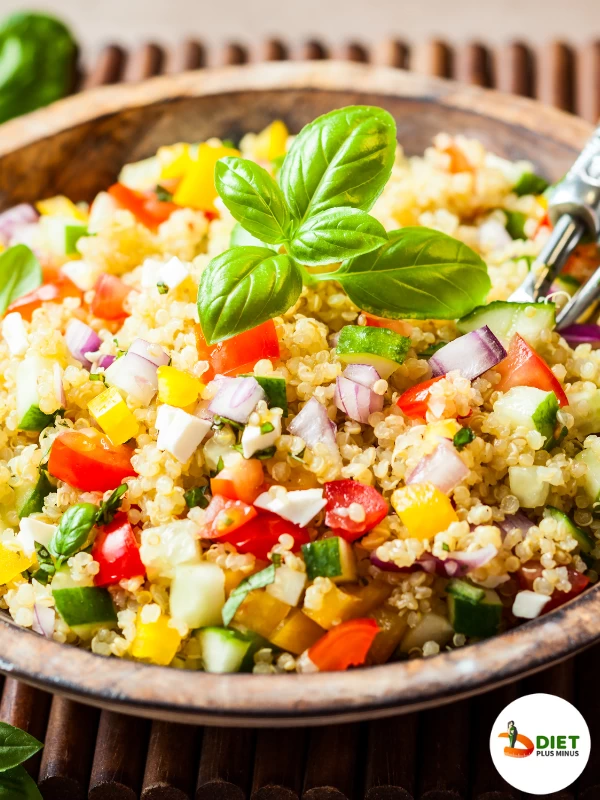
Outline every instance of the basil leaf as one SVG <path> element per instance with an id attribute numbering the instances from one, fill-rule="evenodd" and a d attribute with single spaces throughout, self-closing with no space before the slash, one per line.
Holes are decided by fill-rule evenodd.
<path id="1" fill-rule="evenodd" d="M 27 772 L 22 766 L 17 766 L 9 770 L 0 773 L 0 800 L 43 800 L 42 796 L 36 784 Z"/>
<path id="2" fill-rule="evenodd" d="M 31 571 L 30 570 L 31 577 L 34 578 L 43 585 L 47 585 L 50 578 L 55 574 L 56 570 L 53 560 L 47 548 L 37 542 L 34 542 L 38 566 Z"/>
<path id="3" fill-rule="evenodd" d="M 114 517 L 121 505 L 121 501 L 123 496 L 128 489 L 127 483 L 122 483 L 113 491 L 107 500 L 102 502 L 97 510 L 95 524 L 100 525 L 108 525 L 113 521 Z"/>
<path id="4" fill-rule="evenodd" d="M 209 488 L 208 484 L 203 486 L 194 487 L 184 493 L 184 497 L 186 504 L 189 508 L 199 507 L 203 509 L 207 508 L 211 497 L 206 494 Z"/>
<path id="5" fill-rule="evenodd" d="M 396 148 L 396 125 L 390 114 L 380 108 L 365 106 L 351 106 L 325 114 L 303 128 L 292 144 L 281 169 L 280 182 L 282 190 L 293 217 L 299 221 L 326 209 L 343 206 L 357 208 L 368 211 L 382 191 L 391 174 Z"/>
<path id="6" fill-rule="evenodd" d="M 391 318 L 456 319 L 484 302 L 491 285 L 485 262 L 469 247 L 447 235 L 427 228 L 415 227 L 388 232 L 389 241 L 376 251 L 345 261 L 337 271 L 323 275 L 322 279 L 338 280 L 353 302 L 368 313 Z"/>
<path id="7" fill-rule="evenodd" d="M 0 255 L 0 315 L 4 314 L 10 303 L 27 293 L 39 287 L 42 283 L 42 272 L 41 267 L 35 255 L 26 245 L 18 244 L 8 249 Z"/>
<path id="8" fill-rule="evenodd" d="M 238 222 L 235 225 L 232 231 L 230 239 L 230 247 L 239 246 L 254 246 L 267 248 L 277 252 L 280 246 L 263 242 L 248 231 Z"/>
<path id="9" fill-rule="evenodd" d="M 256 589 L 262 588 L 275 582 L 275 565 L 273 563 L 261 571 L 250 576 L 242 581 L 231 593 L 222 610 L 223 625 L 228 626 L 238 609 L 249 592 Z"/>
<path id="10" fill-rule="evenodd" d="M 82 549 L 86 543 L 90 532 L 96 522 L 98 507 L 90 503 L 79 503 L 66 510 L 62 516 L 58 527 L 53 536 L 48 548 L 51 554 L 61 563 Z"/>
<path id="11" fill-rule="evenodd" d="M 302 289 L 302 277 L 298 265 L 286 254 L 275 254 L 267 248 L 249 247 L 237 247 L 228 250 L 211 261 L 202 274 L 198 294 L 198 312 L 205 340 L 210 344 L 229 338 L 287 311 L 296 301 Z"/>
<path id="12" fill-rule="evenodd" d="M 363 211 L 351 208 L 332 208 L 311 216 L 298 228 L 290 244 L 290 252 L 293 257 L 303 264 L 314 266 L 332 263 L 375 250 L 387 241 L 387 236 L 384 228 L 376 219 Z"/>
<path id="13" fill-rule="evenodd" d="M 251 161 L 237 157 L 225 157 L 218 161 L 215 168 L 215 185 L 222 200 L 234 218 L 248 231 L 263 241 L 275 244 L 288 240 L 289 212 L 282 191 L 276 182 L 263 167 Z"/>
<path id="14" fill-rule="evenodd" d="M 43 747 L 42 743 L 26 732 L 5 722 L 0 722 L 0 771 L 8 770 L 22 763 L 30 758 Z"/>

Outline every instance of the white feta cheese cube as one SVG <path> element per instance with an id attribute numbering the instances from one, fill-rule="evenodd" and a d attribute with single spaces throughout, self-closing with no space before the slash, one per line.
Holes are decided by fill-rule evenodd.
<path id="1" fill-rule="evenodd" d="M 160 406 L 157 414 L 156 427 L 159 433 L 157 440 L 157 445 L 160 450 L 165 450 L 169 452 L 182 463 L 187 462 L 211 428 L 211 421 L 201 419 L 178 408 L 166 404 Z"/>
<path id="2" fill-rule="evenodd" d="M 261 494 L 254 503 L 255 507 L 270 511 L 299 526 L 306 526 L 325 506 L 327 501 L 323 498 L 323 489 L 315 489 L 299 490 L 283 492 L 280 487 L 275 487 L 279 490 L 275 492 L 268 491 Z"/>
<path id="3" fill-rule="evenodd" d="M 517 593 L 513 605 L 512 609 L 514 616 L 526 619 L 533 619 L 539 616 L 550 599 L 549 596 L 542 595 L 533 591 L 525 590 Z"/>
<path id="4" fill-rule="evenodd" d="M 16 312 L 8 313 L 2 322 L 2 334 L 8 346 L 11 355 L 22 355 L 28 350 L 28 337 L 24 323 L 20 313 Z"/>
<path id="5" fill-rule="evenodd" d="M 256 425 L 248 424 L 244 429 L 241 440 L 243 456 L 250 459 L 254 453 L 264 450 L 273 446 L 281 434 L 281 416 L 276 414 L 269 414 L 267 419 L 260 425 Z M 265 427 L 272 426 L 272 430 L 263 432 Z"/>
<path id="6" fill-rule="evenodd" d="M 87 228 L 89 234 L 97 234 L 111 221 L 119 207 L 117 202 L 111 195 L 106 192 L 101 192 L 96 195 L 90 209 Z"/>
<path id="7" fill-rule="evenodd" d="M 21 545 L 25 554 L 29 556 L 35 552 L 35 542 L 47 548 L 55 533 L 57 526 L 40 521 L 29 517 L 20 520 L 19 531 L 16 536 L 16 539 Z"/>
<path id="8" fill-rule="evenodd" d="M 189 275 L 189 269 L 177 257 L 173 257 L 168 261 L 161 265 L 157 273 L 157 283 L 164 283 L 169 289 L 173 289 L 180 285 Z"/>

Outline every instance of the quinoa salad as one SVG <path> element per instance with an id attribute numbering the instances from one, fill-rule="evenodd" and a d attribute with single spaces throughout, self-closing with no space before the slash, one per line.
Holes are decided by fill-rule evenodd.
<path id="1" fill-rule="evenodd" d="M 216 139 L 163 146 L 152 157 L 124 166 L 117 180 L 88 204 L 57 195 L 0 212 L 0 606 L 20 627 L 100 655 L 208 672 L 316 672 L 430 656 L 501 633 L 564 604 L 597 582 L 600 553 L 600 332 L 595 316 L 560 333 L 555 330 L 556 312 L 600 263 L 595 242 L 577 248 L 545 303 L 508 302 L 552 232 L 547 212 L 549 186 L 530 163 L 503 160 L 472 139 L 440 133 L 421 157 L 407 157 L 397 142 L 394 120 L 381 108 L 355 106 L 327 113 L 292 137 L 281 120 L 237 142 Z"/>

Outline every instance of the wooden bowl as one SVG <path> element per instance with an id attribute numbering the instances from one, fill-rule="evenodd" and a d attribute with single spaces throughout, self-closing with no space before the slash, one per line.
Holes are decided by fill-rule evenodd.
<path id="1" fill-rule="evenodd" d="M 243 132 L 260 130 L 274 118 L 283 118 L 293 132 L 322 112 L 351 103 L 383 105 L 397 118 L 399 139 L 408 153 L 422 153 L 436 132 L 462 133 L 476 137 L 498 154 L 511 159 L 530 159 L 548 179 L 555 180 L 564 174 L 592 129 L 583 121 L 528 100 L 389 69 L 335 62 L 280 63 L 197 72 L 150 80 L 141 84 L 106 87 L 66 100 L 0 128 L 0 207 L 62 193 L 76 200 L 88 200 L 114 180 L 122 164 L 151 155 L 159 146 L 182 140 L 195 141 L 214 136 L 237 139 Z M 495 638 L 436 657 L 344 672 L 312 675 L 216 675 L 157 667 L 120 659 L 106 659 L 73 647 L 55 643 L 14 625 L 5 614 L 0 625 L 0 670 L 28 682 L 92 704 L 132 713 L 188 722 L 227 725 L 302 725 L 383 716 L 452 701 L 519 678 L 567 658 L 593 642 L 600 627 L 600 588 L 594 588 L 556 611 Z"/>

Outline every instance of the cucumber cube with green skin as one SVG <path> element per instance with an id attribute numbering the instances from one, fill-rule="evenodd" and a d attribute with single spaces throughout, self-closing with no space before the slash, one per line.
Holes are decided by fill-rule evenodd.
<path id="1" fill-rule="evenodd" d="M 85 639 L 91 638 L 99 628 L 111 628 L 118 622 L 111 595 L 107 590 L 96 587 L 70 587 L 53 589 L 53 594 L 56 610 L 62 619 L 80 638 Z"/>
<path id="2" fill-rule="evenodd" d="M 65 237 L 65 254 L 70 255 L 79 253 L 76 247 L 76 245 L 79 239 L 88 235 L 88 230 L 86 225 L 67 224 L 64 231 Z"/>
<path id="3" fill-rule="evenodd" d="M 575 422 L 574 426 L 582 439 L 591 434 L 600 433 L 600 389 L 596 389 L 591 390 L 573 391 L 567 393 L 567 397 L 569 402 L 569 412 L 573 415 Z"/>
<path id="4" fill-rule="evenodd" d="M 533 387 L 519 386 L 511 389 L 494 403 L 493 410 L 495 417 L 502 423 L 508 425 L 512 428 L 524 427 L 530 430 L 536 430 L 543 435 L 546 441 L 552 440 L 557 424 L 557 415 L 559 408 L 558 400 L 554 392 L 547 392 Z"/>
<path id="5" fill-rule="evenodd" d="M 20 520 L 34 513 L 42 512 L 46 496 L 55 490 L 55 487 L 51 484 L 45 471 L 41 471 L 35 484 L 28 484 L 26 487 L 20 488 L 16 491 L 17 497 L 17 512 Z"/>
<path id="6" fill-rule="evenodd" d="M 564 525 L 567 531 L 578 543 L 582 552 L 589 554 L 596 544 L 595 538 L 578 526 L 571 520 L 567 514 L 552 506 L 546 506 L 544 513 L 544 517 L 549 517 Z"/>
<path id="7" fill-rule="evenodd" d="M 19 422 L 18 429 L 28 431 L 40 431 L 52 424 L 58 411 L 52 414 L 46 414 L 40 410 L 39 403 L 38 380 L 43 377 L 53 382 L 52 374 L 55 362 L 37 355 L 29 355 L 18 365 L 16 377 L 16 405 Z"/>
<path id="8" fill-rule="evenodd" d="M 484 590 L 460 580 L 453 580 L 447 585 L 449 617 L 455 632 L 471 637 L 486 638 L 498 634 L 501 623 L 503 607 L 498 594 L 493 590 Z"/>
<path id="9" fill-rule="evenodd" d="M 585 464 L 587 469 L 583 479 L 586 492 L 592 503 L 600 502 L 600 454 L 597 454 L 595 450 L 591 448 L 585 448 L 575 457 L 575 461 L 579 461 Z"/>
<path id="10" fill-rule="evenodd" d="M 248 630 L 240 631 L 248 639 L 250 643 L 239 669 L 240 672 L 252 673 L 255 664 L 254 656 L 260 649 L 267 648 L 273 650 L 273 645 L 266 639 L 253 631 Z"/>
<path id="11" fill-rule="evenodd" d="M 341 583 L 356 580 L 356 563 L 354 553 L 348 542 L 340 537 L 331 537 L 302 545 L 302 551 L 309 581 L 319 576 L 329 578 L 335 583 Z"/>
<path id="12" fill-rule="evenodd" d="M 505 346 L 509 345 L 512 338 L 517 332 L 530 346 L 535 347 L 539 342 L 541 334 L 547 330 L 553 330 L 556 324 L 556 309 L 554 303 L 521 303 L 505 301 L 494 301 L 487 305 L 478 307 L 457 322 L 457 328 L 462 333 L 467 333 L 487 325 L 494 334 Z"/>
<path id="13" fill-rule="evenodd" d="M 402 336 L 386 328 L 348 325 L 341 330 L 336 349 L 336 353 L 343 363 L 359 363 L 372 365 L 382 378 L 386 379 L 403 363 L 411 343 L 410 338 Z"/>
<path id="14" fill-rule="evenodd" d="M 218 627 L 205 627 L 193 633 L 200 645 L 202 659 L 205 671 L 213 673 L 230 673 L 239 672 L 252 643 L 251 637 L 232 628 Z"/>
<path id="15" fill-rule="evenodd" d="M 277 407 L 283 409 L 283 417 L 288 417 L 288 407 L 286 391 L 286 382 L 284 378 L 278 377 L 272 377 L 258 376 L 248 372 L 244 377 L 254 377 L 266 394 L 267 400 L 267 404 L 269 408 Z"/>
<path id="16" fill-rule="evenodd" d="M 509 484 L 511 491 L 517 498 L 521 507 L 526 508 L 539 508 L 545 504 L 549 491 L 549 483 L 544 479 L 543 466 L 511 466 L 508 471 L 509 473 Z"/>

